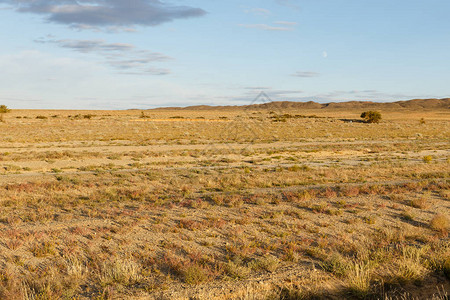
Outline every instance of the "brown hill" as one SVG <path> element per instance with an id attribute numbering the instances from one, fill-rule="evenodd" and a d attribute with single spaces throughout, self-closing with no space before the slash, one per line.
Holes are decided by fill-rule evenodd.
<path id="1" fill-rule="evenodd" d="M 405 101 L 389 102 L 385 103 L 375 102 L 361 102 L 355 101 L 336 103 L 331 103 L 325 104 L 324 108 L 329 109 L 375 109 L 386 110 L 407 109 L 412 110 L 435 109 L 450 109 L 450 98 L 445 99 L 417 99 Z"/>
<path id="2" fill-rule="evenodd" d="M 449 109 L 450 107 L 450 98 L 445 98 L 443 99 L 417 99 L 406 101 L 401 101 L 397 102 L 400 106 L 405 107 L 415 107 L 413 108 L 420 107 L 426 109 L 432 109 L 430 108 L 437 109 Z"/>
<path id="3" fill-rule="evenodd" d="M 323 104 L 311 101 L 307 102 L 281 101 L 259 104 L 239 106 L 213 106 L 203 105 L 184 107 L 174 107 L 158 108 L 159 111 L 160 109 L 167 110 L 238 110 L 242 109 L 261 110 L 297 110 L 312 109 L 335 110 L 369 109 L 388 110 L 432 110 L 443 110 L 450 109 L 450 98 L 445 98 L 443 99 L 416 99 L 404 101 L 388 102 L 355 101 L 341 102 L 333 102 Z"/>

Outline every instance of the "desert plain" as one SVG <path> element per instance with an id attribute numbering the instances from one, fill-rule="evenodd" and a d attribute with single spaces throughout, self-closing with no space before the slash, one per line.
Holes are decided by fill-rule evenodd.
<path id="1" fill-rule="evenodd" d="M 329 104 L 278 102 L 238 107 L 201 107 L 111 111 L 15 110 L 4 114 L 0 128 L 0 299 L 403 299 L 447 299 L 450 291 L 450 242 L 448 238 L 450 210 L 450 99 L 431 99 L 382 104 L 357 102 Z M 381 123 L 363 123 L 360 114 L 368 110 L 378 110 L 382 115 Z"/>

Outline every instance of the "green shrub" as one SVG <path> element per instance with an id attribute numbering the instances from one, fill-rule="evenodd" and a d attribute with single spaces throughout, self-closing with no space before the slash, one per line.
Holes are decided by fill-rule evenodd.
<path id="1" fill-rule="evenodd" d="M 263 270 L 271 273 L 275 271 L 278 267 L 279 265 L 279 261 L 276 257 L 270 256 L 253 261 L 250 265 L 250 267 L 255 270 Z"/>
<path id="2" fill-rule="evenodd" d="M 188 266 L 183 272 L 185 282 L 190 285 L 196 285 L 204 282 L 208 280 L 208 274 L 207 270 L 206 270 L 201 267 L 197 265 L 193 264 L 193 265 Z"/>
<path id="3" fill-rule="evenodd" d="M 10 112 L 10 108 L 9 110 L 6 105 L 0 105 L 0 122 L 4 122 L 3 114 Z"/>
<path id="4" fill-rule="evenodd" d="M 366 111 L 361 114 L 361 118 L 363 118 L 364 119 L 366 123 L 380 123 L 378 122 L 382 119 L 381 114 L 380 112 L 376 111 Z"/>
<path id="5" fill-rule="evenodd" d="M 423 162 L 427 163 L 431 163 L 433 159 L 434 158 L 430 155 L 425 156 L 423 158 Z"/>
<path id="6" fill-rule="evenodd" d="M 326 271 L 332 273 L 337 276 L 340 277 L 344 277 L 348 275 L 349 269 L 348 263 L 345 260 L 339 253 L 334 253 L 329 257 L 322 263 L 319 265 Z"/>
<path id="7" fill-rule="evenodd" d="M 235 259 L 235 261 L 229 261 L 225 266 L 225 270 L 228 275 L 229 276 L 234 279 L 243 279 L 247 278 L 250 274 L 252 270 L 245 265 L 243 263 L 240 259 Z"/>
<path id="8" fill-rule="evenodd" d="M 406 210 L 401 213 L 402 218 L 407 221 L 412 221 L 414 220 L 416 216 L 412 211 Z"/>
<path id="9" fill-rule="evenodd" d="M 7 113 L 11 111 L 12 110 L 8 109 L 6 105 L 0 105 L 0 113 Z"/>

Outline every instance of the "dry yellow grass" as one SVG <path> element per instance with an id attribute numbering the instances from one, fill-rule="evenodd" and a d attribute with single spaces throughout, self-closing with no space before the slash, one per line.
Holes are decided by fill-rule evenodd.
<path id="1" fill-rule="evenodd" d="M 0 124 L 0 186 L 0 299 L 137 299 L 300 299 L 304 297 L 381 297 L 389 299 L 407 291 L 413 297 L 425 298 L 448 292 L 448 261 L 450 245 L 447 235 L 448 225 L 448 201 L 450 161 L 448 111 L 407 112 L 384 112 L 381 124 L 364 124 L 349 120 L 358 118 L 361 111 L 329 110 L 288 111 L 303 116 L 279 122 L 269 110 L 157 110 L 145 111 L 145 120 L 140 111 L 42 111 L 14 110 L 4 116 L 5 122 Z M 426 155 L 434 157 L 429 163 L 422 160 Z"/>
<path id="2" fill-rule="evenodd" d="M 443 232 L 447 231 L 450 226 L 450 222 L 448 216 L 443 214 L 438 214 L 431 220 L 430 225 L 432 229 L 437 230 Z"/>

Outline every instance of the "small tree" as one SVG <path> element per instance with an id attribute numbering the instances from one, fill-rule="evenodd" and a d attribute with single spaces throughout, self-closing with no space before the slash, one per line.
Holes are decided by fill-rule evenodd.
<path id="1" fill-rule="evenodd" d="M 3 115 L 4 114 L 10 112 L 10 108 L 9 110 L 6 105 L 0 105 L 0 122 L 4 122 Z"/>
<path id="2" fill-rule="evenodd" d="M 364 119 L 366 123 L 380 123 L 378 122 L 382 119 L 381 114 L 380 112 L 376 111 L 366 111 L 361 114 L 361 118 L 363 118 Z"/>
<path id="3" fill-rule="evenodd" d="M 0 113 L 6 113 L 10 112 L 10 108 L 9 110 L 6 105 L 0 105 Z"/>

